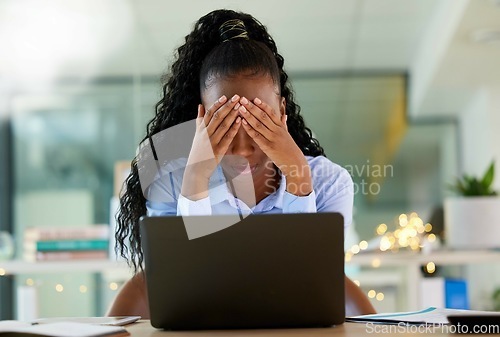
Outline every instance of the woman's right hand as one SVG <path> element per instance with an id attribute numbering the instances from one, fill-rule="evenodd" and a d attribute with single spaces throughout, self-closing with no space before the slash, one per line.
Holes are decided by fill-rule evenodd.
<path id="1" fill-rule="evenodd" d="M 241 126 L 241 118 L 238 111 L 240 104 L 238 95 L 234 95 L 229 101 L 224 95 L 220 98 L 206 110 L 202 104 L 198 105 L 198 112 L 196 124 L 196 130 L 183 179 L 181 194 L 185 197 L 192 200 L 198 200 L 208 196 L 208 182 L 215 169 L 222 159 Z"/>

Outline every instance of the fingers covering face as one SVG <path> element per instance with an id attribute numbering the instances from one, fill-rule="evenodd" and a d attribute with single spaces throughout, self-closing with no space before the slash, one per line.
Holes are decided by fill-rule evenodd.
<path id="1" fill-rule="evenodd" d="M 234 95 L 229 101 L 224 95 L 220 98 L 210 107 L 207 110 L 204 117 L 205 124 L 207 128 L 207 132 L 210 137 L 217 132 L 219 133 L 223 130 L 227 131 L 235 121 L 238 116 L 238 112 L 234 108 L 238 102 L 240 98 L 238 95 Z"/>
<path id="2" fill-rule="evenodd" d="M 242 117 L 243 127 L 248 131 L 248 127 L 250 126 L 252 130 L 250 136 L 254 135 L 258 137 L 258 136 L 262 135 L 268 140 L 272 141 L 283 127 L 286 131 L 286 127 L 283 123 L 279 115 L 272 107 L 257 98 L 252 102 L 243 97 L 240 101 L 242 105 L 239 109 L 240 114 Z"/>
<path id="3" fill-rule="evenodd" d="M 240 97 L 238 95 L 234 95 L 229 101 L 224 95 L 215 102 L 203 113 L 199 111 L 198 116 L 202 118 L 201 128 L 204 128 L 212 147 L 214 153 L 217 157 L 224 155 L 237 133 L 241 125 L 241 118 L 238 111 Z M 202 105 L 199 110 L 204 110 Z"/>
<path id="4" fill-rule="evenodd" d="M 204 124 L 207 129 L 207 133 L 210 138 L 213 145 L 223 143 L 231 142 L 236 134 L 241 125 L 254 140 L 259 137 L 263 140 L 273 141 L 282 129 L 287 130 L 286 119 L 280 115 L 280 111 L 276 111 L 268 104 L 256 97 L 252 102 L 246 98 L 235 94 L 230 100 L 224 95 L 217 100 L 202 114 L 198 113 L 198 117 L 203 117 Z"/>

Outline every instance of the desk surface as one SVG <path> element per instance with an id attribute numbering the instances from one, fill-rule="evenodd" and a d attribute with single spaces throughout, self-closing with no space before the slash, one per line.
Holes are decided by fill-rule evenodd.
<path id="1" fill-rule="evenodd" d="M 411 336 L 430 333 L 437 337 L 442 336 L 477 336 L 479 335 L 460 334 L 460 335 L 448 333 L 445 327 L 420 327 L 414 326 L 405 328 L 394 325 L 367 325 L 359 323 L 346 323 L 340 326 L 329 328 L 297 329 L 248 330 L 224 330 L 202 331 L 163 331 L 153 328 L 148 320 L 142 320 L 137 323 L 126 326 L 132 337 L 162 336 L 181 337 L 187 337 L 194 336 L 198 337 L 232 336 L 280 337 L 307 337 L 311 336 L 356 337 L 371 336 L 381 334 L 387 337 L 406 335 Z M 487 336 L 500 336 L 500 334 L 490 334 Z"/>

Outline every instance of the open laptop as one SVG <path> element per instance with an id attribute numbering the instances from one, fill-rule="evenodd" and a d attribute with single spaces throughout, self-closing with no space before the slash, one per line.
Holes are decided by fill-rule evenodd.
<path id="1" fill-rule="evenodd" d="M 144 217 L 139 221 L 144 252 L 146 280 L 148 289 L 151 323 L 156 328 L 175 330 L 259 328 L 321 327 L 342 324 L 345 318 L 343 227 L 343 217 L 337 213 L 303 213 L 299 214 L 281 214 L 251 215 L 226 228 L 195 239 L 188 239 L 185 223 L 194 221 L 199 224 L 227 223 L 229 216 L 165 217 Z"/>

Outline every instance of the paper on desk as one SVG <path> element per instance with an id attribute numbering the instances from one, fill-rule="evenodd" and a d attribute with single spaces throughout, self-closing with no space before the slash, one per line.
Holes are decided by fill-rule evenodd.
<path id="1" fill-rule="evenodd" d="M 100 325 L 123 326 L 135 322 L 141 318 L 141 316 L 114 316 L 110 317 L 61 317 L 43 318 L 30 322 L 36 324 L 43 324 L 61 322 L 71 322 L 91 324 Z"/>
<path id="2" fill-rule="evenodd" d="M 367 322 L 389 324 L 407 323 L 410 324 L 437 324 L 435 325 L 449 324 L 447 317 L 448 315 L 465 314 L 469 315 L 480 314 L 490 314 L 492 312 L 452 309 L 430 307 L 419 311 L 407 312 L 401 312 L 381 314 L 375 314 L 347 317 L 345 321 L 356 322 Z"/>
<path id="3" fill-rule="evenodd" d="M 18 321 L 0 321 L 0 336 L 5 333 L 11 335 L 17 335 L 22 336 L 27 334 L 32 335 L 56 337 L 89 337 L 112 336 L 116 337 L 127 336 L 130 334 L 122 327 L 110 326 L 102 326 L 71 322 L 66 322 L 42 324 L 33 325 L 29 323 Z"/>

